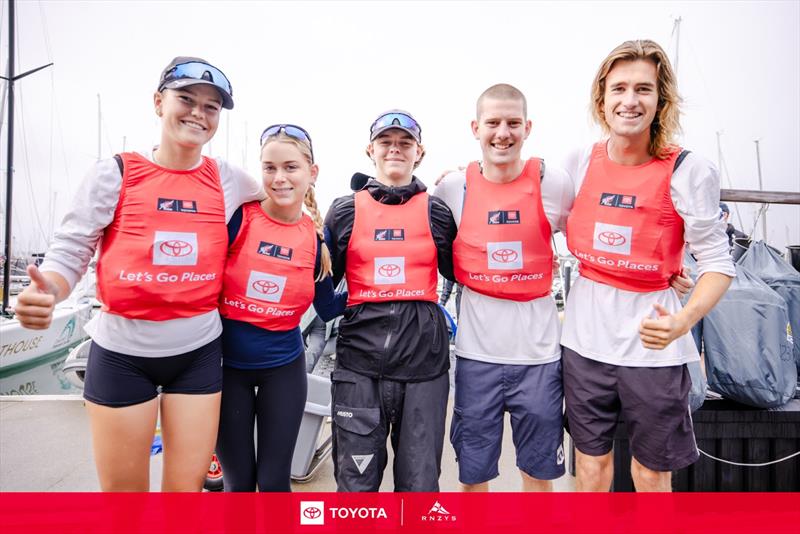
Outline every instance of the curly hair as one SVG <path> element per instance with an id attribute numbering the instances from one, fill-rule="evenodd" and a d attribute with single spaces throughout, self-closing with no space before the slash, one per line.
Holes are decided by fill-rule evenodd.
<path id="1" fill-rule="evenodd" d="M 666 159 L 675 149 L 675 138 L 680 131 L 680 105 L 682 100 L 678 92 L 676 77 L 666 53 L 658 44 L 650 40 L 631 40 L 621 44 L 611 51 L 601 64 L 593 81 L 591 93 L 592 102 L 591 111 L 593 119 L 602 127 L 606 134 L 610 132 L 603 108 L 607 77 L 617 61 L 627 61 L 644 60 L 652 62 L 656 66 L 658 99 L 656 115 L 650 127 L 650 138 L 649 153 L 659 159 Z"/>

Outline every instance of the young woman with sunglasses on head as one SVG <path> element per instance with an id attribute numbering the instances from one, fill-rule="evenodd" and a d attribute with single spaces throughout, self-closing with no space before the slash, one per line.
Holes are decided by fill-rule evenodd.
<path id="1" fill-rule="evenodd" d="M 218 309 L 226 251 L 226 222 L 240 204 L 264 197 L 260 185 L 245 172 L 217 158 L 202 157 L 201 150 L 216 132 L 222 108 L 233 108 L 231 84 L 221 71 L 200 58 L 176 57 L 162 73 L 154 97 L 155 112 L 161 119 L 161 142 L 153 150 L 125 153 L 100 161 L 89 171 L 40 268 L 28 267 L 32 283 L 20 296 L 15 310 L 22 324 L 30 329 L 48 328 L 55 303 L 67 297 L 98 249 L 97 288 L 102 309 L 85 328 L 93 339 L 86 371 L 84 395 L 92 429 L 94 455 L 102 491 L 149 491 L 149 453 L 160 410 L 164 457 L 162 481 L 163 491 L 200 491 L 213 450 L 218 424 L 221 383 L 221 322 Z"/>
<path id="2" fill-rule="evenodd" d="M 334 200 L 326 219 L 333 264 L 334 283 L 346 276 L 349 293 L 348 305 L 338 330 L 336 369 L 332 373 L 333 449 L 334 469 L 339 491 L 378 491 L 387 461 L 386 440 L 390 435 L 394 453 L 394 482 L 396 491 L 438 491 L 448 391 L 449 347 L 446 319 L 437 306 L 437 268 L 447 279 L 453 279 L 452 244 L 457 231 L 451 212 L 441 200 L 428 196 L 425 185 L 412 174 L 424 155 L 419 124 L 409 113 L 392 109 L 380 115 L 371 126 L 367 154 L 375 163 L 376 177 L 357 193 Z"/>
<path id="3" fill-rule="evenodd" d="M 220 311 L 223 317 L 223 391 L 220 424 L 216 450 L 223 467 L 225 491 L 290 491 L 290 466 L 305 406 L 307 387 L 305 352 L 299 325 L 302 315 L 313 302 L 318 315 L 326 322 L 343 312 L 347 294 L 335 294 L 331 278 L 331 258 L 323 239 L 322 219 L 316 205 L 314 186 L 318 173 L 309 134 L 299 126 L 280 124 L 268 127 L 261 136 L 261 161 L 266 200 L 241 205 L 228 224 L 229 246 Z M 257 428 L 256 445 L 253 441 L 254 422 Z"/>

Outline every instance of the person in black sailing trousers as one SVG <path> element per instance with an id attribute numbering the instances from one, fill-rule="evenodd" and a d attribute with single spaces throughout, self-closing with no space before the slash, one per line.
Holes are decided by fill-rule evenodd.
<path id="1" fill-rule="evenodd" d="M 378 491 L 387 461 L 386 440 L 390 437 L 394 453 L 394 482 L 396 491 L 438 491 L 449 383 L 449 347 L 446 320 L 437 305 L 437 271 L 452 281 L 452 244 L 457 230 L 451 212 L 442 201 L 428 195 L 425 185 L 412 174 L 424 156 L 419 123 L 408 113 L 397 109 L 380 114 L 370 127 L 370 142 L 365 151 L 375 164 L 376 176 L 355 194 L 334 200 L 326 219 L 335 283 L 346 275 L 349 293 L 348 305 L 339 326 L 336 367 L 332 374 L 333 448 L 334 473 L 339 491 Z"/>

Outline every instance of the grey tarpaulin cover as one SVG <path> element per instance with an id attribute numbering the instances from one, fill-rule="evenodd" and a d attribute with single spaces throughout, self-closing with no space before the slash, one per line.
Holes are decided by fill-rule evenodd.
<path id="1" fill-rule="evenodd" d="M 692 384 L 689 394 L 689 403 L 692 413 L 703 405 L 705 399 L 707 388 L 707 384 L 700 361 L 695 361 L 687 364 Z M 684 255 L 683 265 L 690 269 L 690 278 L 696 283 L 698 269 L 696 262 L 687 250 Z M 692 328 L 691 332 L 698 350 L 698 352 L 702 352 L 702 321 L 698 321 L 698 323 Z M 682 301 L 684 305 L 691 296 L 692 292 L 689 292 Z"/>
<path id="2" fill-rule="evenodd" d="M 790 327 L 789 335 L 793 337 L 793 353 L 795 364 L 800 372 L 800 273 L 784 260 L 778 252 L 761 241 L 752 244 L 748 250 L 738 262 L 766 283 L 786 300 Z"/>
<path id="3" fill-rule="evenodd" d="M 797 380 L 797 372 L 793 358 L 791 341 L 787 339 L 788 318 L 785 300 L 759 278 L 740 265 L 736 265 L 736 275 L 726 293 L 719 302 L 703 320 L 703 336 L 708 384 L 709 388 L 732 400 L 760 408 L 768 408 L 782 405 L 792 398 Z"/>

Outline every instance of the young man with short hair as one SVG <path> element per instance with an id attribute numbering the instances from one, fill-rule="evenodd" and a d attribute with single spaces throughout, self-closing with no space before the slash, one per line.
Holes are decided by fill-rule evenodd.
<path id="1" fill-rule="evenodd" d="M 464 284 L 456 343 L 455 403 L 450 437 L 458 460 L 459 478 L 465 491 L 489 491 L 489 481 L 497 476 L 505 411 L 509 412 L 523 491 L 552 491 L 552 480 L 564 474 L 560 326 L 555 303 L 550 294 L 552 279 L 551 231 L 562 228 L 574 195 L 563 171 L 547 168 L 539 158 L 521 159 L 521 149 L 531 130 L 524 94 L 511 85 L 499 84 L 489 88 L 478 98 L 476 119 L 472 121 L 472 130 L 481 147 L 483 161 L 471 163 L 466 170 L 453 173 L 440 183 L 434 194 L 447 203 L 459 228 L 453 247 L 454 270 L 459 283 Z"/>
<path id="2" fill-rule="evenodd" d="M 735 273 L 728 251 L 724 224 L 719 217 L 719 180 L 717 170 L 706 159 L 682 150 L 673 141 L 679 129 L 679 98 L 675 77 L 663 48 L 651 41 L 626 41 L 611 52 L 602 63 L 592 86 L 593 116 L 609 138 L 571 155 L 565 167 L 574 184 L 576 197 L 567 225 L 568 248 L 580 260 L 580 275 L 568 298 L 562 335 L 565 397 L 569 431 L 576 445 L 577 490 L 608 491 L 613 475 L 612 443 L 618 418 L 626 421 L 632 453 L 631 472 L 637 491 L 671 491 L 671 471 L 691 465 L 698 457 L 688 403 L 690 380 L 686 364 L 700 358 L 689 331 L 720 299 Z M 699 280 L 688 302 L 682 307 L 678 296 L 670 287 L 670 280 L 679 272 L 685 243 L 697 260 Z"/>

